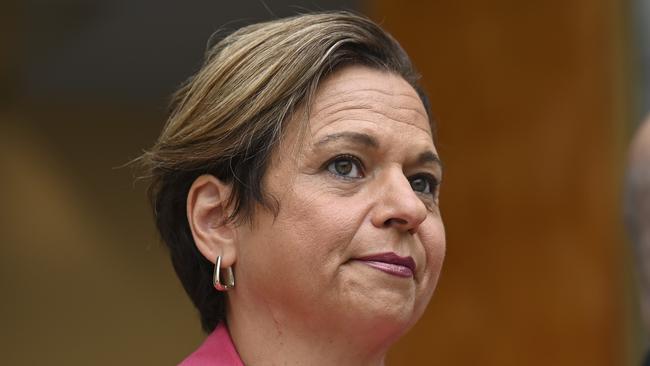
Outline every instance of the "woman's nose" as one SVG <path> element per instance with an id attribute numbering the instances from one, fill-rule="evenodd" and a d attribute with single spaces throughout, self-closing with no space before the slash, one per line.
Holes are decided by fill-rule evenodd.
<path id="1" fill-rule="evenodd" d="M 416 233 L 420 225 L 427 218 L 427 209 L 423 201 L 413 190 L 406 176 L 400 171 L 386 171 L 383 177 L 377 181 L 377 186 L 376 197 L 377 201 L 371 221 L 375 227 L 393 227 L 401 231 L 408 232 L 412 234 Z"/>

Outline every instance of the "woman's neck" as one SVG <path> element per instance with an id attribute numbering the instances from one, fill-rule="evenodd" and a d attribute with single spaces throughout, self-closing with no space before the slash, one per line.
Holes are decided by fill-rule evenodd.
<path id="1" fill-rule="evenodd" d="M 245 365 L 310 365 L 317 366 L 322 365 L 379 366 L 383 365 L 387 350 L 390 343 L 379 338 L 377 332 L 364 332 L 352 325 L 345 332 L 341 331 L 337 332 L 311 326 L 306 321 L 299 324 L 293 324 L 274 312 L 270 306 L 264 309 L 254 309 L 243 307 L 239 303 L 237 307 L 230 307 L 227 318 L 228 327 L 234 344 Z"/>

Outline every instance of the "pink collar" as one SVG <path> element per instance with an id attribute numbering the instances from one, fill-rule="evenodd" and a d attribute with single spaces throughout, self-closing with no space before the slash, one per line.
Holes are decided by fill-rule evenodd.
<path id="1" fill-rule="evenodd" d="M 204 341 L 200 347 L 179 364 L 179 366 L 244 366 L 233 344 L 226 326 L 221 322 L 217 327 Z"/>

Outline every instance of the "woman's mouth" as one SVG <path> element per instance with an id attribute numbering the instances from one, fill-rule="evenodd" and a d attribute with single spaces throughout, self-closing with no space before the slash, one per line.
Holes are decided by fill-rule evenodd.
<path id="1" fill-rule="evenodd" d="M 380 270 L 386 273 L 400 277 L 413 277 L 416 268 L 416 264 L 412 257 L 402 257 L 392 252 L 383 253 L 356 258 L 354 260 L 361 262 L 376 269 Z"/>

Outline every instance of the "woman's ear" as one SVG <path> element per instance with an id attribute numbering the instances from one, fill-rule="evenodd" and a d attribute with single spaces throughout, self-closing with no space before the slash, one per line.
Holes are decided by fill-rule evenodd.
<path id="1" fill-rule="evenodd" d="M 227 207 L 232 190 L 232 186 L 224 183 L 215 177 L 207 174 L 198 177 L 190 187 L 187 198 L 187 218 L 196 246 L 205 258 L 215 264 L 217 256 L 221 256 L 222 268 L 230 267 L 235 263 L 237 254 L 235 242 L 236 238 L 235 224 L 227 220 L 230 215 L 229 207 Z"/>

